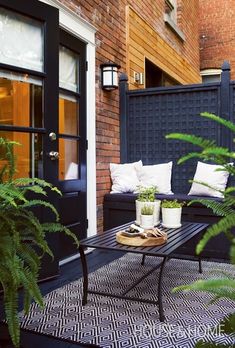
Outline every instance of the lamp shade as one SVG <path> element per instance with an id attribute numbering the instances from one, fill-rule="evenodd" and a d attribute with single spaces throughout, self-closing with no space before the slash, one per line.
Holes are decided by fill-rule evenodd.
<path id="1" fill-rule="evenodd" d="M 113 63 L 103 63 L 105 64 L 101 64 L 101 79 L 102 89 L 107 90 L 113 90 L 118 88 L 118 70 L 120 67 L 120 65 Z"/>

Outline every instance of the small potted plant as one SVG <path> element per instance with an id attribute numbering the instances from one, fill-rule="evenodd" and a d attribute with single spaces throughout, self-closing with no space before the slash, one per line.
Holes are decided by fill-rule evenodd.
<path id="1" fill-rule="evenodd" d="M 162 224 L 164 227 L 171 228 L 177 228 L 181 226 L 181 219 L 182 211 L 182 207 L 184 204 L 184 202 L 179 202 L 176 200 L 163 200 L 161 204 L 162 214 Z"/>
<path id="2" fill-rule="evenodd" d="M 154 214 L 153 216 L 154 210 L 154 206 L 145 204 L 141 209 L 141 214 L 140 219 L 141 223 L 141 227 L 145 229 L 150 229 L 154 227 Z"/>
<path id="3" fill-rule="evenodd" d="M 153 207 L 154 225 L 158 224 L 160 220 L 160 207 L 161 201 L 155 199 L 155 195 L 158 191 L 156 186 L 147 187 L 139 186 L 138 189 L 138 194 L 136 202 L 136 224 L 140 225 L 141 221 L 140 220 L 141 210 L 144 205 L 154 206 Z"/>

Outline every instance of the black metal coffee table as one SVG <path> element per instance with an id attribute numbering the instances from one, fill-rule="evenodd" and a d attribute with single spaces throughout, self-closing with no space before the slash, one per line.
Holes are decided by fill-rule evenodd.
<path id="1" fill-rule="evenodd" d="M 168 234 L 168 240 L 166 244 L 160 246 L 140 247 L 127 246 L 120 244 L 116 241 L 116 233 L 128 227 L 131 223 L 120 226 L 107 231 L 100 235 L 96 235 L 85 239 L 81 241 L 79 249 L 81 258 L 83 273 L 83 298 L 82 303 L 84 306 L 87 302 L 87 297 L 89 293 L 118 298 L 154 304 L 158 304 L 159 308 L 159 317 L 161 322 L 165 320 L 162 302 L 162 283 L 164 266 L 169 258 L 175 258 L 174 252 L 181 246 L 197 235 L 201 233 L 207 229 L 208 224 L 200 223 L 184 222 L 180 228 L 170 229 L 159 227 Z M 88 289 L 88 271 L 86 257 L 84 251 L 85 247 L 118 251 L 141 254 L 142 256 L 142 266 L 144 263 L 145 256 L 150 256 L 163 257 L 163 261 L 142 277 L 120 295 L 101 292 Z M 127 296 L 125 295 L 137 285 L 152 272 L 160 267 L 158 287 L 158 301 L 154 301 L 145 299 L 141 299 L 134 297 Z M 200 257 L 198 257 L 199 267 L 199 272 L 202 273 L 201 261 Z M 179 257 L 184 260 L 184 254 Z"/>

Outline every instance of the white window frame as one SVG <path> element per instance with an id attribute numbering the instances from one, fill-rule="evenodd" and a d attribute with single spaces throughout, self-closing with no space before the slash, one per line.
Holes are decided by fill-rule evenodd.
<path id="1" fill-rule="evenodd" d="M 87 88 L 86 92 L 87 98 L 87 138 L 88 142 L 87 159 L 87 218 L 89 222 L 87 234 L 89 236 L 95 235 L 97 232 L 97 217 L 96 213 L 97 209 L 96 198 L 96 128 L 96 104 L 95 81 L 95 38 L 96 28 L 80 17 L 74 12 L 64 5 L 58 0 L 38 0 L 59 9 L 59 19 L 60 27 L 83 41 L 87 43 L 87 52 L 86 50 L 88 67 L 87 76 Z"/>
<path id="2" fill-rule="evenodd" d="M 169 10 L 168 14 L 173 22 L 176 24 L 177 24 L 177 0 L 165 0 L 166 6 L 167 6 Z"/>
<path id="3" fill-rule="evenodd" d="M 211 68 L 207 69 L 204 69 L 200 71 L 200 74 L 202 77 L 207 76 L 216 76 L 221 77 L 222 70 L 220 69 Z"/>
<path id="4" fill-rule="evenodd" d="M 185 41 L 185 35 L 177 25 L 177 0 L 165 0 L 165 6 L 166 6 L 168 10 L 165 11 L 164 16 L 164 21 L 173 32 L 183 41 Z"/>

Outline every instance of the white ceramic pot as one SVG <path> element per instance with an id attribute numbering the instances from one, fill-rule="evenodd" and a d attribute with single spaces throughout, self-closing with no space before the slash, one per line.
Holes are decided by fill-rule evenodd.
<path id="1" fill-rule="evenodd" d="M 146 205 L 150 206 L 149 205 L 154 207 L 153 215 L 154 217 L 154 225 L 157 225 L 160 221 L 160 208 L 161 202 L 160 200 L 156 200 L 153 202 L 144 202 L 136 200 L 136 223 L 140 225 L 141 223 L 140 219 L 141 211 L 142 207 Z"/>
<path id="2" fill-rule="evenodd" d="M 140 218 L 140 226 L 145 229 L 152 229 L 154 226 L 154 215 L 142 215 L 141 213 Z"/>
<path id="3" fill-rule="evenodd" d="M 182 211 L 182 207 L 178 208 L 163 208 L 162 206 L 162 224 L 164 227 L 171 228 L 177 228 L 181 226 L 181 219 Z"/>

